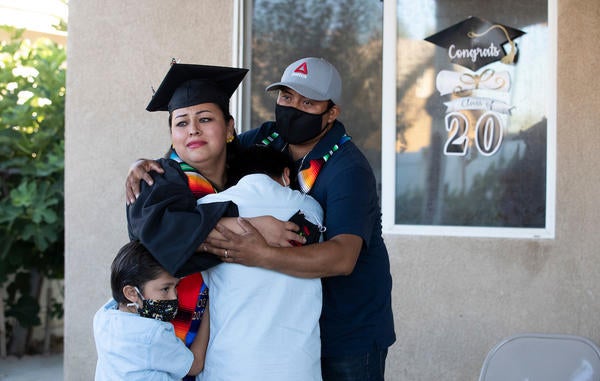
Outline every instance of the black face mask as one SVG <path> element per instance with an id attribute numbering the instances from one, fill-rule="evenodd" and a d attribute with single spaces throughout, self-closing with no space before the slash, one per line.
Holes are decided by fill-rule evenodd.
<path id="1" fill-rule="evenodd" d="M 287 107 L 276 104 L 276 130 L 280 135 L 284 141 L 290 144 L 301 144 L 314 138 L 322 132 L 322 117 L 331 109 L 329 108 L 320 114 L 310 114 L 292 107 Z"/>

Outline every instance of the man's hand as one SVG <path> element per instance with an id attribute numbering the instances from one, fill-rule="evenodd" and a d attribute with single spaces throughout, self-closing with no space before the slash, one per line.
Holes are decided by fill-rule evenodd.
<path id="1" fill-rule="evenodd" d="M 220 223 L 214 228 L 221 234 L 224 239 L 215 238 L 209 234 L 202 248 L 218 256 L 225 262 L 243 264 L 249 266 L 260 266 L 262 256 L 266 254 L 271 248 L 265 239 L 255 227 L 247 220 L 243 218 L 238 218 L 237 222 L 243 231 L 241 234 L 237 234 Z"/>
<path id="2" fill-rule="evenodd" d="M 141 159 L 132 164 L 127 175 L 125 187 L 127 205 L 134 203 L 140 193 L 140 181 L 143 180 L 149 185 L 153 185 L 153 180 L 149 173 L 151 171 L 155 171 L 162 174 L 164 170 L 155 160 Z"/>

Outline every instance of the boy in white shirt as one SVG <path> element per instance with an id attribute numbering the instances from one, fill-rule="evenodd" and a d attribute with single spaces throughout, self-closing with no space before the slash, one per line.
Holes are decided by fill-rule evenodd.
<path id="1" fill-rule="evenodd" d="M 203 277 L 209 289 L 211 303 L 210 336 L 204 371 L 198 376 L 198 380 L 275 381 L 321 381 L 319 319 L 322 303 L 321 279 L 299 278 L 256 267 L 249 267 L 234 263 L 223 263 L 202 272 Z M 232 167 L 242 177 L 236 185 L 222 192 L 205 196 L 198 203 L 233 201 L 238 207 L 240 217 L 271 215 L 281 220 L 288 220 L 300 211 L 305 217 L 295 221 L 301 228 L 309 243 L 318 241 L 323 222 L 323 212 L 318 202 L 310 196 L 286 187 L 289 183 L 290 163 L 286 155 L 264 146 L 257 146 L 249 149 Z"/>
<path id="2" fill-rule="evenodd" d="M 201 324 L 198 334 L 189 350 L 175 334 L 171 321 L 177 312 L 177 299 L 176 286 L 179 280 L 169 274 L 139 242 L 130 242 L 121 248 L 111 265 L 111 286 L 113 298 L 97 311 L 93 320 L 94 335 L 98 357 L 95 377 L 95 381 L 114 380 L 180 380 L 187 375 L 196 375 L 203 369 L 209 330 L 208 324 Z M 208 315 L 207 307 L 204 317 Z"/>

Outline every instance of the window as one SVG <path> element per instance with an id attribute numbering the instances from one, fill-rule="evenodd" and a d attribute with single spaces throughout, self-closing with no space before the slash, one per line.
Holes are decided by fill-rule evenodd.
<path id="1" fill-rule="evenodd" d="M 397 233 L 505 237 L 535 237 L 552 238 L 554 234 L 555 112 L 556 74 L 554 52 L 557 40 L 551 36 L 556 27 L 553 1 L 536 0 L 525 3 L 515 0 L 500 2 L 481 2 L 446 0 L 425 1 L 397 0 L 385 2 L 383 77 L 383 200 L 384 230 Z"/>
<path id="2" fill-rule="evenodd" d="M 382 49 L 382 2 L 370 0 L 351 0 L 342 2 L 335 0 L 253 0 L 251 9 L 246 9 L 247 20 L 251 20 L 251 32 L 247 32 L 246 45 L 251 46 L 251 54 L 245 58 L 250 62 L 251 85 L 250 95 L 251 101 L 250 124 L 247 128 L 258 127 L 263 121 L 274 120 L 275 93 L 265 93 L 265 87 L 279 80 L 285 68 L 298 59 L 311 56 L 325 58 L 339 70 L 343 81 L 342 113 L 339 119 L 345 126 L 349 134 L 368 159 L 380 183 L 381 153 L 381 83 Z"/>
<path id="3" fill-rule="evenodd" d="M 314 56 L 326 58 L 340 70 L 344 85 L 341 121 L 371 163 L 380 185 L 384 230 L 388 233 L 531 238 L 554 238 L 556 64 L 556 0 L 477 2 L 462 0 L 350 0 L 342 2 L 331 0 L 255 0 L 251 2 L 238 1 L 246 22 L 243 56 L 245 66 L 251 68 L 251 84 L 245 88 L 245 97 L 251 104 L 244 114 L 244 131 L 274 118 L 275 94 L 264 93 L 265 86 L 279 79 L 286 66 L 301 57 Z M 468 48 L 457 43 L 450 49 L 431 37 L 470 18 L 482 23 L 475 33 L 488 33 L 483 26 L 493 26 L 494 35 L 500 33 L 500 41 L 489 44 L 490 35 L 484 34 Z M 446 40 L 452 43 L 458 34 L 449 31 Z M 498 80 L 508 81 L 499 89 L 491 85 Z M 477 65 L 467 63 L 473 54 L 478 56 Z M 465 80 L 470 89 L 456 90 Z"/>

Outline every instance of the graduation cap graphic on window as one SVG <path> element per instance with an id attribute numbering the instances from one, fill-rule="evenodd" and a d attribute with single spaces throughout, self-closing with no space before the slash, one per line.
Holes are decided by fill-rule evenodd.
<path id="1" fill-rule="evenodd" d="M 491 63 L 499 61 L 508 64 L 516 63 L 517 46 L 514 40 L 526 33 L 502 24 L 495 23 L 476 17 L 470 17 L 462 21 L 424 39 L 446 49 L 447 49 L 450 62 L 476 71 Z M 503 47 L 508 44 L 508 53 Z"/>

